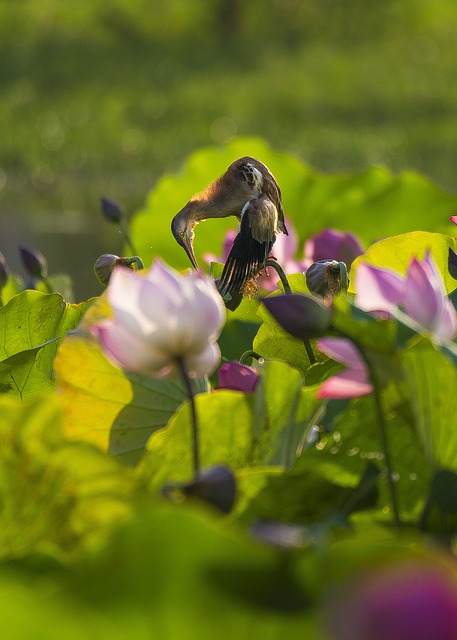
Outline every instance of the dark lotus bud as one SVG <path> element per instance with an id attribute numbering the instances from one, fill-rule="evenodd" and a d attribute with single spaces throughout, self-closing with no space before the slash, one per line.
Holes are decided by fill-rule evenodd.
<path id="1" fill-rule="evenodd" d="M 347 290 L 349 279 L 348 281 L 347 269 L 345 263 L 329 259 L 316 262 L 311 265 L 306 272 L 306 281 L 309 291 L 313 294 L 322 297 L 332 296 L 335 295 L 343 290 Z"/>
<path id="2" fill-rule="evenodd" d="M 128 257 L 120 257 L 113 254 L 104 254 L 98 258 L 94 266 L 94 271 L 97 278 L 103 286 L 107 286 L 109 282 L 113 269 L 117 266 L 124 266 L 133 270 L 138 269 L 143 269 L 144 267 L 142 260 L 138 256 Z"/>
<path id="3" fill-rule="evenodd" d="M 108 198 L 102 197 L 100 203 L 101 201 L 101 210 L 102 214 L 107 221 L 118 224 L 121 220 L 123 216 L 123 212 L 120 206 L 114 201 Z"/>
<path id="4" fill-rule="evenodd" d="M 289 333 L 293 336 L 300 339 L 308 339 L 323 336 L 330 327 L 332 313 L 331 308 L 325 305 L 312 297 L 299 294 L 286 294 L 264 298 L 262 301 L 270 313 L 281 326 Z"/>
<path id="5" fill-rule="evenodd" d="M 450 247 L 449 246 L 448 259 L 448 270 L 452 278 L 453 278 L 457 280 L 457 253 Z"/>
<path id="6" fill-rule="evenodd" d="M 190 496 L 195 496 L 211 504 L 224 513 L 229 513 L 233 506 L 236 495 L 236 480 L 231 470 L 227 466 L 220 465 L 200 473 L 191 483 L 184 485 L 182 489 L 184 494 Z"/>
<path id="7" fill-rule="evenodd" d="M 172 499 L 176 499 L 175 494 L 196 497 L 214 506 L 224 513 L 229 513 L 233 506 L 236 495 L 236 482 L 235 477 L 230 469 L 222 464 L 201 472 L 189 483 L 182 484 L 180 483 L 167 485 L 163 487 L 162 494 L 166 497 Z"/>
<path id="8" fill-rule="evenodd" d="M 113 254 L 102 254 L 97 260 L 94 266 L 94 271 L 96 276 L 98 280 L 103 286 L 107 286 L 113 270 L 115 266 L 119 263 L 120 258 Z"/>
<path id="9" fill-rule="evenodd" d="M 3 254 L 0 251 L 0 290 L 3 289 L 7 282 L 9 274 L 9 268 L 7 264 L 6 260 Z"/>
<path id="10" fill-rule="evenodd" d="M 32 278 L 36 278 L 42 280 L 47 277 L 48 269 L 48 264 L 46 259 L 42 253 L 35 249 L 28 248 L 24 246 L 20 246 L 19 249 L 21 260 L 24 267 L 27 272 Z"/>

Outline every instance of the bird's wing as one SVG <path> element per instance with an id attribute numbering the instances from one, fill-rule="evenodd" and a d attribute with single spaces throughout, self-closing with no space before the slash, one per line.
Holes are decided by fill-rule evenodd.
<path id="1" fill-rule="evenodd" d="M 274 231 L 265 235 L 269 237 L 262 242 L 255 239 L 252 234 L 252 221 L 251 217 L 255 214 L 255 209 L 257 205 L 257 200 L 252 200 L 247 203 L 244 208 L 241 220 L 240 231 L 236 237 L 227 259 L 220 279 L 217 285 L 217 287 L 222 296 L 242 292 L 244 287 L 248 280 L 255 276 L 265 263 L 274 243 L 275 235 Z"/>
<path id="2" fill-rule="evenodd" d="M 264 179 L 263 192 L 275 205 L 278 213 L 278 228 L 283 234 L 289 235 L 284 220 L 284 212 L 283 208 L 281 190 L 276 180 L 271 172 L 266 168 L 267 172 Z"/>

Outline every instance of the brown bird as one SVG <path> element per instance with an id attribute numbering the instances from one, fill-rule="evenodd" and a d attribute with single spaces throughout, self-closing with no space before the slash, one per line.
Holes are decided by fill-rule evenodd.
<path id="1" fill-rule="evenodd" d="M 287 233 L 280 189 L 274 176 L 262 162 L 252 157 L 247 156 L 234 161 L 225 173 L 208 186 L 203 192 L 192 197 L 186 205 L 174 216 L 171 227 L 174 237 L 185 250 L 193 266 L 198 269 L 193 247 L 195 225 L 208 218 L 220 218 L 233 215 L 241 220 L 240 230 L 229 255 L 218 285 L 219 291 L 224 295 L 242 291 L 244 284 L 258 272 L 268 257 L 278 232 Z"/>

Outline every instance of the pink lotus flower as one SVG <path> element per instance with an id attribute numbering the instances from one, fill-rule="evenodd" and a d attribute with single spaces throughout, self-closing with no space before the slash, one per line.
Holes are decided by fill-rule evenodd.
<path id="1" fill-rule="evenodd" d="M 356 296 L 356 304 L 364 311 L 385 313 L 401 319 L 405 313 L 418 331 L 428 333 L 436 341 L 451 340 L 457 332 L 457 325 L 456 316 L 453 305 L 446 297 L 446 292 L 442 278 L 431 255 L 428 251 L 422 261 L 413 258 L 409 264 L 406 276 L 402 276 L 394 271 L 363 263 L 358 266 L 355 282 Z"/>
<path id="2" fill-rule="evenodd" d="M 367 368 L 357 349 L 348 339 L 342 338 L 323 338 L 317 341 L 318 349 L 334 360 L 346 366 L 346 370 L 331 377 L 324 381 L 320 386 L 317 393 L 317 398 L 326 398 L 337 399 L 350 398 L 369 394 L 372 390 L 372 386 L 369 381 Z"/>
<path id="3" fill-rule="evenodd" d="M 457 216 L 452 216 L 451 215 L 450 220 L 456 224 L 457 224 Z"/>
<path id="4" fill-rule="evenodd" d="M 349 270 L 354 259 L 364 252 L 363 248 L 358 239 L 354 234 L 331 229 L 324 229 L 324 230 L 308 239 L 305 244 L 304 251 L 304 258 L 308 265 L 312 263 L 324 260 L 335 260 L 338 262 L 344 262 Z"/>
<path id="5" fill-rule="evenodd" d="M 293 225 L 290 220 L 286 218 L 286 224 L 289 235 L 282 234 L 278 234 L 272 252 L 275 258 L 286 274 L 303 273 L 309 265 L 304 261 L 297 261 L 294 257 L 298 249 L 298 238 Z M 229 230 L 224 239 L 222 256 L 218 257 L 213 254 L 207 253 L 202 256 L 207 264 L 214 262 L 220 262 L 225 263 L 237 234 L 235 230 Z M 270 272 L 269 274 L 260 276 L 257 280 L 258 286 L 262 289 L 269 291 L 273 291 L 277 289 L 277 280 L 276 273 Z"/>
<path id="6" fill-rule="evenodd" d="M 92 331 L 97 336 L 106 355 L 120 368 L 130 371 L 164 377 L 178 376 L 180 372 L 178 364 L 181 360 L 190 377 L 202 377 L 213 372 L 220 361 L 220 351 L 216 341 L 219 336 L 225 320 L 225 306 L 210 277 L 198 273 L 182 276 L 157 259 L 145 275 L 123 267 L 115 267 L 107 289 L 107 295 L 114 317 L 103 321 L 93 326 Z"/>
<path id="7" fill-rule="evenodd" d="M 258 372 L 254 369 L 235 360 L 232 361 L 224 364 L 220 367 L 218 374 L 219 378 L 219 388 L 241 391 L 245 393 L 251 393 L 255 390 L 259 377 Z"/>
<path id="8" fill-rule="evenodd" d="M 457 640 L 457 585 L 452 570 L 448 570 L 441 564 L 415 560 L 405 561 L 375 570 L 362 576 L 347 586 L 345 592 L 334 602 L 329 616 L 332 640 Z"/>

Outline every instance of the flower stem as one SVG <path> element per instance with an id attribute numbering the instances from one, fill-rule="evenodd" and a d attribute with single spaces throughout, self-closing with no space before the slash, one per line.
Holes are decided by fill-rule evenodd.
<path id="1" fill-rule="evenodd" d="M 280 279 L 286 294 L 291 294 L 292 292 L 288 279 L 284 271 L 280 265 L 276 260 L 270 258 L 265 261 L 265 267 L 272 267 L 277 273 Z"/>
<path id="2" fill-rule="evenodd" d="M 272 267 L 277 273 L 280 278 L 282 284 L 284 289 L 285 294 L 292 294 L 292 291 L 286 275 L 284 271 L 280 265 L 276 260 L 270 258 L 265 261 L 265 267 Z M 317 360 L 314 353 L 309 339 L 303 337 L 303 342 L 310 364 L 313 364 L 317 362 Z"/>
<path id="3" fill-rule="evenodd" d="M 126 242 L 132 254 L 137 254 L 137 253 L 134 247 L 129 233 L 128 226 L 124 220 L 123 217 L 119 223 L 118 222 L 119 230 L 124 234 Z"/>
<path id="4" fill-rule="evenodd" d="M 193 455 L 194 476 L 196 477 L 199 475 L 200 467 L 199 442 L 198 425 L 195 400 L 194 391 L 192 387 L 192 383 L 185 366 L 183 358 L 178 358 L 177 363 L 180 370 L 181 376 L 189 398 L 191 408 L 192 422 Z"/>
<path id="5" fill-rule="evenodd" d="M 363 347 L 359 343 L 359 342 L 342 331 L 337 330 L 338 334 L 352 342 L 359 352 L 367 368 L 369 378 L 373 388 L 373 396 L 375 407 L 375 411 L 382 450 L 383 450 L 384 458 L 387 471 L 387 479 L 393 513 L 394 523 L 396 527 L 401 527 L 397 497 L 393 477 L 392 463 L 390 453 L 387 435 L 387 429 L 383 412 L 381 396 L 378 378 L 375 370 Z"/>
<path id="6" fill-rule="evenodd" d="M 243 353 L 239 359 L 240 364 L 245 364 L 248 359 L 251 358 L 258 360 L 262 358 L 264 356 L 262 356 L 257 352 L 253 350 L 248 350 Z"/>

